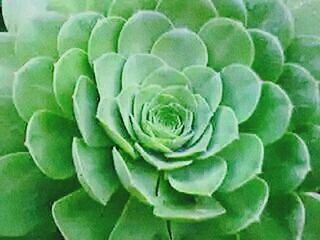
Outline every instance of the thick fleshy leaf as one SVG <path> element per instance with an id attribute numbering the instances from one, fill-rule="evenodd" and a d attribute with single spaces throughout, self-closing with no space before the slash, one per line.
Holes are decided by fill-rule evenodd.
<path id="1" fill-rule="evenodd" d="M 279 77 L 283 69 L 284 60 L 284 53 L 280 42 L 279 42 L 278 38 L 267 32 L 256 29 L 249 30 L 249 32 L 253 40 L 255 48 L 255 58 L 252 67 L 259 75 L 263 80 L 276 81 Z"/>
<path id="2" fill-rule="evenodd" d="M 68 50 L 72 48 L 78 48 L 87 51 L 88 47 L 88 43 L 92 30 L 99 19 L 102 18 L 102 15 L 92 12 L 83 12 L 85 13 L 80 13 L 70 17 L 63 25 L 59 33 L 58 38 L 58 50 L 61 57 L 64 53 Z"/>
<path id="3" fill-rule="evenodd" d="M 122 89 L 125 89 L 133 85 L 134 86 L 138 86 L 143 82 L 146 77 L 157 69 L 164 66 L 165 64 L 161 59 L 155 56 L 147 54 L 137 54 L 129 57 L 125 65 L 124 66 L 122 76 Z"/>
<path id="4" fill-rule="evenodd" d="M 279 86 L 274 84 L 270 82 L 264 82 L 262 88 L 262 93 L 261 98 L 255 111 L 251 117 L 241 126 L 242 131 L 254 133 L 258 135 L 262 140 L 265 145 L 270 144 L 280 139 L 286 131 L 289 125 L 292 113 L 293 106 L 289 98 L 285 92 Z"/>
<path id="5" fill-rule="evenodd" d="M 280 196 L 271 198 L 269 201 L 265 210 L 261 217 L 259 222 L 253 224 L 248 228 L 241 233 L 241 238 L 248 240 L 257 240 L 255 239 L 268 240 L 273 239 L 273 240 L 296 239 L 301 239 L 302 233 L 304 227 L 305 217 L 305 210 L 302 202 L 300 198 L 296 195 L 282 195 Z"/>
<path id="6" fill-rule="evenodd" d="M 109 8 L 108 16 L 118 16 L 122 17 L 126 19 L 133 15 L 135 13 L 140 10 L 151 10 L 155 9 L 157 2 L 157 0 L 147 0 L 149 1 L 143 0 L 129 0 L 131 1 L 123 0 L 113 0 Z"/>
<path id="7" fill-rule="evenodd" d="M 36 164 L 43 173 L 54 179 L 64 179 L 73 176 L 75 172 L 72 160 L 72 156 L 71 149 L 73 136 L 77 135 L 77 129 L 74 123 L 53 113 L 46 111 L 37 111 L 31 118 L 28 124 L 26 135 L 26 145 Z"/>
<path id="8" fill-rule="evenodd" d="M 62 234 L 66 239 L 73 240 L 89 240 L 87 239 L 103 240 L 107 238 L 115 226 L 120 215 L 127 200 L 127 194 L 121 191 L 115 194 L 108 202 L 106 206 L 103 206 L 94 201 L 82 190 L 78 190 L 55 202 L 52 211 L 54 219 Z"/>
<path id="9" fill-rule="evenodd" d="M 177 69 L 181 70 L 189 66 L 196 65 L 201 65 L 206 66 L 208 61 L 208 55 L 207 50 L 205 45 L 199 36 L 195 33 L 187 29 L 175 29 L 163 34 L 155 43 L 152 48 L 151 53 L 159 57 L 165 61 L 169 65 Z M 185 50 L 188 49 L 188 51 Z"/>
<path id="10" fill-rule="evenodd" d="M 136 154 L 134 149 L 130 142 L 126 139 L 130 139 L 123 124 L 121 119 L 121 115 L 117 104 L 116 99 L 109 98 L 105 98 L 100 101 L 97 112 L 97 117 L 100 122 L 103 126 L 109 138 L 113 140 L 117 145 L 133 158 L 136 158 Z"/>
<path id="11" fill-rule="evenodd" d="M 21 118 L 27 122 L 33 114 L 38 110 L 43 110 L 41 109 L 49 110 L 56 113 L 62 113 L 56 101 L 54 96 L 52 84 L 53 80 L 53 71 L 54 63 L 52 59 L 45 57 L 38 57 L 30 60 L 21 68 L 15 73 L 15 77 L 13 89 L 13 100 L 16 108 Z M 36 95 L 38 97 L 33 97 Z"/>
<path id="12" fill-rule="evenodd" d="M 317 240 L 319 236 L 320 232 L 319 224 L 320 220 L 320 194 L 316 193 L 305 193 L 301 196 L 305 207 L 306 217 L 305 222 L 302 239 L 305 240 Z"/>
<path id="13" fill-rule="evenodd" d="M 309 70 L 314 77 L 318 79 L 320 79 L 320 72 L 319 68 L 318 63 L 320 60 L 320 38 L 316 36 L 300 36 L 295 39 L 287 50 L 286 54 L 287 60 L 288 61 L 301 64 L 304 67 Z"/>
<path id="14" fill-rule="evenodd" d="M 201 66 L 193 66 L 185 68 L 183 72 L 189 78 L 193 92 L 200 95 L 204 98 L 211 108 L 211 112 L 215 112 L 221 101 L 222 97 L 222 84 L 221 80 L 220 75 L 210 68 Z"/>
<path id="15" fill-rule="evenodd" d="M 320 126 L 316 125 L 308 125 L 298 130 L 299 137 L 300 136 L 301 136 L 307 145 L 309 150 L 310 156 L 311 170 L 307 176 L 301 188 L 304 190 L 310 191 L 314 191 L 316 192 L 320 190 L 320 163 L 319 159 L 320 153 Z"/>
<path id="16" fill-rule="evenodd" d="M 98 91 L 99 91 L 100 99 L 106 97 L 110 98 L 115 97 L 120 93 L 121 87 L 121 75 L 125 61 L 125 60 L 121 55 L 114 53 L 109 53 L 103 55 L 94 62 L 94 69 L 96 80 Z"/>
<path id="17" fill-rule="evenodd" d="M 136 149 L 144 160 L 153 166 L 157 168 L 158 171 L 165 170 L 172 170 L 182 168 L 189 165 L 193 162 L 192 160 L 178 161 L 170 160 L 166 158 L 162 155 L 154 153 L 145 149 L 137 143 L 136 142 L 135 147 Z"/>
<path id="18" fill-rule="evenodd" d="M 218 14 L 215 7 L 210 0 L 198 0 L 196 4 L 193 0 L 159 0 L 158 3 L 157 10 L 163 13 L 171 19 L 176 27 L 185 27 L 193 31 L 197 32 L 203 24 L 212 18 L 216 17 Z"/>
<path id="19" fill-rule="evenodd" d="M 248 28 L 258 28 L 266 31 L 278 37 L 284 48 L 288 47 L 292 40 L 294 36 L 294 20 L 287 6 L 282 1 L 276 0 L 244 0 L 246 4 L 248 12 Z"/>
<path id="20" fill-rule="evenodd" d="M 1 134 L 0 141 L 0 156 L 10 153 L 15 152 L 26 151 L 23 144 L 24 140 L 25 123 L 18 114 L 13 103 L 12 94 L 12 85 L 14 77 L 13 71 L 15 70 L 0 64 L 0 118 L 0 130 Z"/>
<path id="21" fill-rule="evenodd" d="M 169 239 L 169 231 L 167 228 L 167 224 L 163 219 L 157 218 L 153 215 L 151 207 L 145 205 L 132 198 L 128 202 L 126 206 L 124 211 L 118 221 L 109 238 L 109 240 L 121 240 L 128 239 L 132 240 L 153 239 L 165 240 Z"/>
<path id="22" fill-rule="evenodd" d="M 218 71 L 227 66 L 234 63 L 238 63 L 250 66 L 253 62 L 254 58 L 254 45 L 252 40 L 249 34 L 243 25 L 237 21 L 232 20 L 227 18 L 215 18 L 206 23 L 200 30 L 199 34 L 205 43 L 207 47 L 209 56 L 209 66 Z"/>
<path id="23" fill-rule="evenodd" d="M 110 149 L 102 148 L 94 148 L 87 146 L 83 140 L 78 139 L 74 138 L 72 148 L 72 153 L 75 166 L 79 181 L 83 187 L 88 193 L 92 197 L 105 206 L 109 200 L 114 193 L 119 187 L 119 182 L 114 169 L 113 164 L 112 157 Z"/>
<path id="24" fill-rule="evenodd" d="M 92 81 L 88 77 L 82 76 L 78 80 L 73 97 L 73 104 L 74 112 L 78 127 L 84 140 L 89 146 L 94 147 L 102 147 L 106 146 L 111 145 L 111 142 L 106 135 L 102 127 L 96 118 L 96 114 L 98 105 L 98 93 L 96 87 Z"/>
<path id="25" fill-rule="evenodd" d="M 16 36 L 13 34 L 6 32 L 0 32 L 0 59 L 7 58 L 14 55 L 15 51 L 15 46 Z"/>
<path id="26" fill-rule="evenodd" d="M 320 20 L 318 12 L 320 11 L 320 5 L 318 0 L 287 0 L 286 3 L 289 8 L 291 11 L 295 20 L 295 30 L 297 35 L 315 35 L 320 36 L 320 29 L 317 27 Z"/>
<path id="27" fill-rule="evenodd" d="M 221 77 L 223 85 L 223 91 L 222 104 L 228 106 L 232 108 L 236 115 L 239 123 L 246 121 L 253 113 L 257 105 L 260 98 L 261 92 L 261 83 L 260 79 L 257 74 L 248 67 L 244 65 L 234 64 L 223 69 L 221 73 Z"/>
<path id="28" fill-rule="evenodd" d="M 2 12 L 4 19 L 5 24 L 9 32 L 14 33 L 15 33 L 19 30 L 21 25 L 27 21 L 28 21 L 37 14 L 45 12 L 48 2 L 48 0 L 26 0 L 22 2 L 19 0 L 2 0 Z"/>
<path id="29" fill-rule="evenodd" d="M 115 147 L 112 151 L 113 159 L 115 168 L 119 178 L 122 184 L 129 192 L 140 200 L 148 204 L 154 205 L 153 204 L 155 200 L 155 196 L 158 179 L 158 173 L 154 169 L 147 165 L 142 162 L 136 162 L 138 161 L 133 162 L 124 154 L 120 153 Z"/>
<path id="30" fill-rule="evenodd" d="M 264 154 L 264 150 L 262 141 L 255 135 L 251 134 L 247 134 L 241 133 L 239 140 L 235 141 L 228 146 L 221 152 L 219 154 L 227 163 L 228 168 L 227 170 L 227 174 L 219 190 L 221 192 L 228 192 L 233 191 L 240 187 L 247 182 L 252 179 L 257 175 L 261 173 L 262 169 L 263 160 Z"/>
<path id="31" fill-rule="evenodd" d="M 270 145 L 265 148 L 265 155 L 263 169 L 263 177 L 268 183 L 270 187 L 272 193 L 287 193 L 295 190 L 302 182 L 305 178 L 307 174 L 310 170 L 310 158 L 308 148 L 302 139 L 297 135 L 291 133 L 287 133 L 283 138 L 276 142 Z"/>
<path id="32" fill-rule="evenodd" d="M 247 22 L 247 10 L 245 4 L 243 0 L 227 0 L 229 1 L 221 0 L 212 0 L 214 4 L 218 11 L 220 17 L 226 17 L 241 21 L 245 26 Z"/>
<path id="33" fill-rule="evenodd" d="M 119 53 L 125 56 L 129 56 L 134 54 L 143 53 L 148 53 L 151 49 L 153 45 L 160 36 L 164 33 L 172 29 L 172 25 L 169 19 L 164 15 L 158 12 L 152 11 L 140 11 L 129 19 L 124 26 L 121 32 L 120 31 L 118 50 Z"/>
<path id="34" fill-rule="evenodd" d="M 169 183 L 162 179 L 160 181 L 158 197 L 156 202 L 154 206 L 154 214 L 158 217 L 163 218 L 169 220 L 177 221 L 198 222 L 203 221 L 214 218 L 225 213 L 225 210 L 215 198 L 211 197 L 200 197 L 194 198 L 191 196 L 179 193 L 175 190 L 170 187 Z"/>
<path id="35" fill-rule="evenodd" d="M 207 196 L 211 196 L 219 187 L 222 183 L 227 172 L 227 165 L 225 161 L 221 158 L 217 157 L 213 157 L 203 161 L 196 161 L 192 164 L 183 168 L 176 170 L 168 172 L 168 179 L 171 186 L 178 191 L 183 193 L 195 195 Z"/>
<path id="36" fill-rule="evenodd" d="M 81 75 L 87 76 L 92 79 L 92 71 L 87 59 L 87 54 L 81 49 L 74 48 L 67 51 L 59 60 L 55 65 L 54 73 L 53 86 L 55 96 L 58 103 L 68 118 L 73 118 L 73 102 L 72 97 L 76 83 Z"/>
<path id="37" fill-rule="evenodd" d="M 100 19 L 95 26 L 92 31 L 89 39 L 88 46 L 88 54 L 90 62 L 93 62 L 104 54 L 107 53 L 116 52 L 118 48 L 118 39 L 122 28 L 125 22 L 125 20 L 119 17 L 110 17 L 108 18 Z"/>
<path id="38" fill-rule="evenodd" d="M 48 217 L 50 214 L 51 203 L 73 189 L 73 182 L 58 181 L 54 181 L 44 176 L 34 164 L 31 157 L 28 153 L 14 153 L 0 158 L 0 186 L 1 190 L 0 199 L 0 208 L 1 212 L 0 225 L 0 236 L 23 236 L 35 229 L 38 226 L 43 225 L 48 230 L 51 226 L 51 221 Z"/>
<path id="39" fill-rule="evenodd" d="M 283 72 L 280 77 L 278 83 L 286 92 L 289 96 L 294 106 L 294 109 L 291 123 L 293 126 L 302 125 L 311 120 L 314 116 L 317 111 L 320 107 L 320 94 L 318 84 L 315 79 L 307 70 L 300 66 L 296 64 L 291 64 L 289 63 L 284 66 Z"/>
<path id="40" fill-rule="evenodd" d="M 33 17 L 28 21 L 24 22 L 19 29 L 16 39 L 16 52 L 21 62 L 23 63 L 27 60 L 33 57 L 40 56 L 47 56 L 51 57 L 56 58 L 58 57 L 57 44 L 57 37 L 61 27 L 65 20 L 65 16 L 55 13 L 43 13 Z"/>
<path id="41" fill-rule="evenodd" d="M 235 140 L 239 138 L 239 134 L 238 123 L 236 116 L 232 109 L 228 107 L 220 106 L 211 121 L 213 128 L 213 134 L 210 141 L 206 152 L 201 155 L 199 159 L 205 159 L 210 157 L 214 155 L 220 151 Z"/>

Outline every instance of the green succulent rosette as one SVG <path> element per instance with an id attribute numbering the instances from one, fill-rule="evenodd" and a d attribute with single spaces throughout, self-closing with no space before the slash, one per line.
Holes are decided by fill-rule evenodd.
<path id="1" fill-rule="evenodd" d="M 320 33 L 318 28 L 320 5 L 318 1 L 289 0 L 285 2 L 274 0 L 27 0 L 2 0 L 3 14 L 8 32 L 0 33 L 0 203 L 0 239 L 57 239 L 61 235 L 68 240 L 197 240 L 268 240 L 316 240 L 320 235 L 320 145 Z"/>

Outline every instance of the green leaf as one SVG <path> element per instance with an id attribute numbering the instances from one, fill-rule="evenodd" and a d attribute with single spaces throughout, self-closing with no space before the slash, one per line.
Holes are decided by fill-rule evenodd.
<path id="1" fill-rule="evenodd" d="M 217 11 L 215 7 L 210 0 L 198 0 L 196 4 L 193 0 L 159 0 L 156 10 L 163 13 L 171 19 L 176 27 L 180 27 L 187 28 L 195 32 L 199 30 L 202 25 L 210 19 L 215 17 L 218 15 Z"/>
<path id="2" fill-rule="evenodd" d="M 122 214 L 111 234 L 108 240 L 122 240 L 126 239 L 135 240 L 139 240 L 144 239 L 149 240 L 153 239 L 166 240 L 170 238 L 169 233 L 166 222 L 160 218 L 156 218 L 152 213 L 152 209 L 145 205 L 132 198 L 128 202 L 123 213 Z"/>
<path id="3" fill-rule="evenodd" d="M 300 136 L 301 136 L 307 145 L 309 150 L 310 156 L 311 170 L 308 174 L 302 186 L 300 187 L 304 190 L 310 191 L 314 191 L 316 192 L 320 190 L 320 163 L 319 159 L 320 153 L 320 126 L 316 125 L 308 125 L 298 130 L 299 137 Z"/>
<path id="4" fill-rule="evenodd" d="M 320 220 L 320 195 L 317 193 L 304 193 L 301 195 L 305 208 L 306 215 L 305 220 L 305 222 L 302 239 L 305 240 L 317 240 L 320 234 L 320 230 L 318 227 Z"/>
<path id="5" fill-rule="evenodd" d="M 310 71 L 310 72 L 316 79 L 320 79 L 320 71 L 318 65 L 318 64 L 320 57 L 320 37 L 314 36 L 300 36 L 295 39 L 287 50 L 286 54 L 287 60 L 287 61 L 300 64 L 301 65 Z"/>
<path id="6" fill-rule="evenodd" d="M 259 101 L 261 94 L 261 90 L 262 86 L 260 79 L 257 74 L 248 67 L 244 65 L 237 64 L 233 64 L 223 69 L 221 73 L 221 77 L 223 85 L 223 91 L 222 104 L 231 108 L 232 108 L 236 115 L 239 123 L 246 121 L 253 113 Z"/>
<path id="7" fill-rule="evenodd" d="M 57 37 L 61 27 L 66 20 L 64 16 L 56 13 L 50 13 L 46 12 L 46 13 L 39 14 L 33 17 L 28 21 L 24 22 L 19 29 L 17 33 L 16 42 L 16 53 L 22 63 L 24 63 L 29 59 L 33 57 L 40 56 L 47 56 L 52 57 L 56 59 L 58 57 L 57 44 Z"/>
<path id="8" fill-rule="evenodd" d="M 284 67 L 283 71 L 278 82 L 278 83 L 286 92 L 290 98 L 294 106 L 294 109 L 291 124 L 293 127 L 304 124 L 311 121 L 319 107 L 320 99 L 320 94 L 317 81 L 307 70 L 300 66 L 296 64 L 287 63 Z"/>
<path id="9" fill-rule="evenodd" d="M 218 71 L 227 66 L 234 63 L 238 63 L 250 66 L 253 62 L 254 58 L 254 45 L 252 40 L 249 34 L 245 28 L 242 24 L 236 21 L 226 18 L 216 18 L 207 22 L 200 30 L 199 34 L 205 43 L 207 47 L 209 56 L 209 66 Z"/>
<path id="10" fill-rule="evenodd" d="M 102 148 L 93 148 L 86 145 L 84 141 L 76 138 L 74 138 L 72 146 L 72 151 L 73 159 L 78 177 L 80 182 L 83 187 L 88 193 L 91 196 L 99 202 L 105 206 L 109 200 L 116 190 L 118 189 L 120 185 L 113 166 L 111 151 L 110 149 Z"/>
<path id="11" fill-rule="evenodd" d="M 292 14 L 295 20 L 295 27 L 296 35 L 315 35 L 320 36 L 320 31 L 318 27 L 317 26 L 320 20 L 318 12 L 320 11 L 320 6 L 319 1 L 315 0 L 287 0 L 287 5 L 291 11 Z"/>
<path id="12" fill-rule="evenodd" d="M 219 187 L 222 183 L 227 172 L 227 165 L 225 161 L 221 158 L 217 157 L 213 157 L 206 160 L 200 161 L 196 161 L 192 164 L 181 169 L 175 170 L 168 172 L 168 179 L 171 186 L 178 191 L 188 194 L 204 196 L 211 196 Z"/>
<path id="13" fill-rule="evenodd" d="M 231 0 L 227 1 L 223 0 L 212 0 L 212 1 L 217 9 L 219 14 L 219 16 L 223 17 L 232 18 L 232 19 L 240 21 L 245 25 L 247 24 L 247 10 L 243 0 Z"/>
<path id="14" fill-rule="evenodd" d="M 274 35 L 278 37 L 284 48 L 288 47 L 294 37 L 294 20 L 287 6 L 280 0 L 244 0 L 246 4 L 248 12 L 248 28 L 258 28 L 265 31 L 269 32 Z"/>
<path id="15" fill-rule="evenodd" d="M 44 174 L 54 179 L 65 179 L 73 176 L 75 172 L 72 160 L 72 156 L 71 149 L 73 136 L 77 135 L 77 129 L 74 123 L 53 113 L 43 110 L 34 113 L 29 122 L 26 133 L 26 145 L 36 164 Z"/>
<path id="16" fill-rule="evenodd" d="M 94 62 L 94 70 L 96 81 L 97 86 L 100 97 L 101 100 L 106 97 L 110 98 L 115 97 L 120 93 L 121 87 L 121 76 L 125 62 L 125 59 L 121 55 L 114 53 L 108 53 L 103 55 Z"/>
<path id="17" fill-rule="evenodd" d="M 206 152 L 201 155 L 199 159 L 205 159 L 210 157 L 214 155 L 220 151 L 235 140 L 239 138 L 238 122 L 236 118 L 235 113 L 228 107 L 220 106 L 217 111 L 214 115 L 211 121 L 213 128 L 213 134 L 210 141 Z"/>
<path id="18" fill-rule="evenodd" d="M 127 195 L 123 192 L 119 192 L 115 194 L 105 207 L 94 201 L 82 190 L 77 191 L 72 193 L 54 203 L 52 211 L 56 223 L 65 238 L 69 240 L 90 240 L 88 239 L 102 240 L 106 239 L 114 228 L 118 219 L 127 200 Z"/>
<path id="19" fill-rule="evenodd" d="M 194 198 L 190 196 L 179 193 L 176 190 L 172 189 L 166 181 L 161 179 L 159 189 L 159 195 L 156 202 L 154 206 L 154 214 L 158 217 L 170 220 L 188 222 L 199 222 L 214 218 L 225 213 L 225 210 L 215 198 L 211 197 L 200 197 Z"/>
<path id="20" fill-rule="evenodd" d="M 122 76 L 122 89 L 125 89 L 131 86 L 138 86 L 143 83 L 143 82 L 151 73 L 164 66 L 166 64 L 161 59 L 153 55 L 145 54 L 137 54 L 129 57 L 127 61 L 124 66 Z"/>
<path id="21" fill-rule="evenodd" d="M 52 84 L 53 80 L 53 71 L 54 63 L 51 58 L 43 57 L 38 57 L 30 60 L 22 67 L 15 73 L 15 78 L 13 86 L 13 100 L 16 108 L 19 114 L 23 120 L 27 122 L 36 111 L 39 110 L 45 109 L 59 114 L 61 111 L 56 101 L 54 96 Z M 38 97 L 33 97 L 36 95 Z"/>
<path id="22" fill-rule="evenodd" d="M 292 113 L 293 106 L 289 98 L 285 92 L 277 85 L 273 83 L 269 82 L 264 82 L 262 88 L 262 94 L 259 102 L 255 111 L 248 121 L 242 124 L 241 131 L 246 132 L 254 133 L 258 135 L 261 139 L 265 145 L 270 144 L 280 139 L 284 134 L 286 132 L 289 125 Z"/>
<path id="23" fill-rule="evenodd" d="M 15 46 L 16 36 L 13 34 L 6 32 L 1 32 L 0 30 L 0 59 L 9 58 L 9 57 L 14 55 L 15 51 Z M 1 12 L 0 15 L 1 17 Z"/>
<path id="24" fill-rule="evenodd" d="M 164 33 L 173 28 L 172 24 L 168 18 L 164 15 L 158 12 L 152 11 L 140 11 L 132 16 L 125 24 L 123 28 L 120 33 L 119 39 L 118 52 L 123 55 L 127 57 L 134 54 L 143 53 L 148 53 L 151 49 L 153 45 L 160 36 Z"/>
<path id="25" fill-rule="evenodd" d="M 154 203 L 157 184 L 158 178 L 158 173 L 154 169 L 147 165 L 142 162 L 130 162 L 130 159 L 125 155 L 121 153 L 115 148 L 113 148 L 112 152 L 115 169 L 122 184 L 129 192 L 143 202 L 151 205 Z"/>
<path id="26" fill-rule="evenodd" d="M 183 73 L 189 78 L 193 92 L 200 95 L 204 98 L 211 108 L 211 112 L 215 112 L 221 101 L 222 97 L 222 83 L 219 73 L 218 75 L 215 71 L 208 67 L 200 66 L 191 66 L 184 69 Z"/>
<path id="27" fill-rule="evenodd" d="M 7 28 L 10 33 L 16 33 L 20 28 L 22 24 L 30 20 L 30 18 L 34 17 L 34 16 L 39 14 L 45 12 L 48 2 L 48 0 L 26 0 L 22 2 L 19 0 L 2 0 L 2 12 L 4 19 L 5 24 Z"/>
<path id="28" fill-rule="evenodd" d="M 34 164 L 31 157 L 28 153 L 14 153 L 0 158 L 0 186 L 1 190 L 0 199 L 0 209 L 1 213 L 0 226 L 0 235 L 3 236 L 14 237 L 23 236 L 29 233 L 39 226 L 46 226 L 41 230 L 49 229 L 51 220 L 50 215 L 51 202 L 62 196 L 73 189 L 73 182 L 58 181 L 54 181 L 44 176 Z"/>
<path id="29" fill-rule="evenodd" d="M 265 148 L 265 156 L 263 168 L 263 173 L 262 177 L 267 181 L 270 187 L 272 193 L 288 193 L 295 190 L 302 182 L 305 178 L 307 174 L 310 170 L 310 156 L 308 150 L 308 148 L 302 139 L 298 135 L 290 133 L 287 133 L 283 138 L 276 142 L 270 145 Z"/>
<path id="30" fill-rule="evenodd" d="M 99 120 L 107 134 L 110 139 L 114 141 L 117 145 L 133 158 L 136 158 L 136 154 L 134 148 L 128 140 L 130 138 L 127 133 L 125 127 L 122 122 L 121 117 L 117 103 L 116 99 L 106 98 L 101 100 L 98 106 L 97 115 L 98 120 Z"/>
<path id="31" fill-rule="evenodd" d="M 106 135 L 102 127 L 96 118 L 96 113 L 98 105 L 98 93 L 96 87 L 92 81 L 88 77 L 82 76 L 78 80 L 73 97 L 73 104 L 74 112 L 78 127 L 84 140 L 89 146 L 94 147 L 101 147 L 110 146 L 111 142 Z"/>
<path id="32" fill-rule="evenodd" d="M 80 13 L 70 17 L 63 25 L 59 33 L 58 38 L 58 51 L 61 57 L 66 51 L 72 48 L 77 48 L 81 49 L 86 52 L 88 47 L 88 43 L 92 30 L 99 19 L 102 18 L 102 15 L 92 12 L 83 12 L 85 13 Z"/>
<path id="33" fill-rule="evenodd" d="M 139 11 L 140 10 L 151 10 L 155 9 L 157 2 L 157 0 L 147 0 L 149 1 L 143 0 L 133 0 L 129 1 L 125 0 L 113 0 L 110 6 L 109 11 L 107 15 L 110 16 L 119 16 L 124 18 L 127 19 L 135 13 Z"/>
<path id="34" fill-rule="evenodd" d="M 266 240 L 275 239 L 273 240 L 294 239 L 301 239 L 302 234 L 304 226 L 305 216 L 305 210 L 302 202 L 300 198 L 296 195 L 281 195 L 270 199 L 265 210 L 264 211 L 259 222 L 253 224 L 248 228 L 241 233 L 241 238 L 248 240 L 255 240 L 257 239 Z"/>
<path id="35" fill-rule="evenodd" d="M 64 53 L 64 54 L 55 65 L 54 73 L 53 86 L 55 96 L 58 103 L 68 118 L 73 118 L 73 103 L 72 96 L 74 92 L 75 87 L 78 80 L 81 75 L 87 76 L 91 79 L 93 74 L 87 59 L 87 54 L 82 50 L 77 48 L 73 48 Z"/>
<path id="36" fill-rule="evenodd" d="M 208 55 L 207 50 L 205 45 L 199 36 L 195 33 L 187 29 L 174 29 L 170 31 L 163 34 L 154 44 L 152 48 L 151 53 L 159 57 L 165 61 L 169 65 L 177 69 L 181 70 L 189 66 L 195 65 L 199 65 L 206 66 L 208 62 Z M 188 51 L 185 50 L 188 49 Z"/>
<path id="37" fill-rule="evenodd" d="M 281 44 L 278 39 L 278 38 L 267 32 L 256 29 L 249 30 L 249 32 L 253 40 L 255 47 L 255 58 L 252 67 L 259 75 L 263 80 L 276 82 L 282 72 L 285 59 L 283 50 Z"/>
<path id="38" fill-rule="evenodd" d="M 118 39 L 122 28 L 125 22 L 124 18 L 116 17 L 109 17 L 98 20 L 96 24 L 92 30 L 88 43 L 88 52 L 89 60 L 91 63 L 106 53 L 116 52 L 118 47 Z"/>
<path id="39" fill-rule="evenodd" d="M 178 161 L 173 161 L 168 159 L 162 155 L 149 151 L 145 149 L 137 143 L 136 142 L 135 147 L 136 149 L 144 160 L 148 163 L 157 168 L 158 171 L 167 170 L 172 170 L 182 168 L 189 165 L 193 162 L 192 160 Z"/>
<path id="40" fill-rule="evenodd" d="M 228 192 L 233 191 L 240 187 L 256 176 L 262 172 L 262 167 L 264 155 L 264 149 L 262 141 L 255 135 L 242 133 L 240 134 L 240 138 L 229 145 L 217 155 L 221 156 L 227 163 L 227 173 L 222 185 L 219 189 L 220 192 Z"/>

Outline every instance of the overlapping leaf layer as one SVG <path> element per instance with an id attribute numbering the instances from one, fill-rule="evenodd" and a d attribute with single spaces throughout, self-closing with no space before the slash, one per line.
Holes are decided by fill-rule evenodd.
<path id="1" fill-rule="evenodd" d="M 3 15 L 8 31 L 0 34 L 0 192 L 0 239 L 56 239 L 59 231 L 68 240 L 197 240 L 259 239 L 290 240 L 316 240 L 320 234 L 320 196 L 317 192 L 320 188 L 320 42 L 317 11 L 320 7 L 318 1 L 289 0 L 285 2 L 277 0 L 30 0 L 3 0 Z"/>

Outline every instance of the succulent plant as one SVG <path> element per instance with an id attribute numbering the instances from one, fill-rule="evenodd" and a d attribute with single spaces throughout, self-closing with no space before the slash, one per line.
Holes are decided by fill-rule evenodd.
<path id="1" fill-rule="evenodd" d="M 75 240 L 232 240 L 317 240 L 320 234 L 320 144 L 320 60 L 319 1 L 289 0 L 285 2 L 277 0 L 2 0 L 3 14 L 8 32 L 0 33 L 0 192 L 0 239 L 58 239 L 60 232 L 64 239 Z"/>

